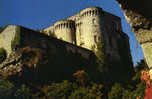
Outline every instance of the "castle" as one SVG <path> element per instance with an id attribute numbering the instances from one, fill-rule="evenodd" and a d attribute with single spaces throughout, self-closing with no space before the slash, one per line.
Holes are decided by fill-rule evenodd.
<path id="1" fill-rule="evenodd" d="M 91 50 L 92 48 L 96 48 L 97 43 L 101 38 L 104 39 L 104 38 L 108 39 L 113 39 L 113 37 L 108 38 L 110 37 L 109 36 L 115 35 L 119 35 L 118 32 L 122 32 L 121 25 L 121 19 L 118 17 L 102 10 L 102 8 L 96 7 L 88 7 L 90 8 L 86 8 L 80 11 L 80 13 L 74 15 L 66 19 L 58 21 L 51 26 L 44 29 L 43 31 L 48 35 L 49 35 L 52 33 L 54 33 L 58 39 L 60 39 L 68 42 Z M 113 33 L 117 30 L 117 34 Z M 114 40 L 113 42 L 115 42 Z"/>
<path id="2" fill-rule="evenodd" d="M 108 64 L 106 64 L 106 71 L 112 75 L 116 75 L 115 76 L 118 80 L 123 77 L 116 77 L 124 75 L 124 78 L 128 76 L 133 70 L 133 65 L 131 56 L 130 51 L 129 42 L 129 38 L 122 30 L 121 24 L 121 20 L 119 17 L 104 11 L 98 7 L 90 7 L 84 9 L 79 13 L 68 18 L 63 20 L 58 21 L 52 25 L 42 30 L 42 33 L 20 26 L 15 26 L 9 25 L 4 28 L 0 34 L 0 47 L 6 50 L 7 54 L 7 58 L 0 67 L 8 66 L 10 65 L 9 60 L 15 61 L 16 63 L 17 58 L 13 58 L 12 52 L 15 52 L 16 49 L 27 47 L 35 48 L 39 48 L 46 51 L 51 60 L 47 61 L 51 64 L 54 63 L 49 68 L 53 68 L 57 67 L 55 71 L 52 69 L 52 73 L 55 72 L 58 76 L 61 72 L 62 75 L 72 73 L 79 67 L 77 66 L 82 66 L 86 68 L 91 68 L 91 70 L 95 69 L 93 64 L 96 58 L 93 51 L 96 51 L 99 40 L 104 43 L 104 54 L 108 61 Z M 64 71 L 58 71 L 58 68 L 62 68 L 60 67 L 65 66 L 66 70 Z M 113 74 L 112 74 L 113 71 L 120 71 Z M 52 37 L 53 34 L 57 38 Z M 69 52 L 70 54 L 72 56 L 69 56 Z M 85 60 L 85 64 L 83 63 Z M 67 59 L 64 58 L 67 57 Z M 79 63 L 81 64 L 76 64 Z"/>

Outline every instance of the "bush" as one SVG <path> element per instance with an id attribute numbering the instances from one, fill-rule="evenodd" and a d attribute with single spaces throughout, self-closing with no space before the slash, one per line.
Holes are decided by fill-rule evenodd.
<path id="1" fill-rule="evenodd" d="M 80 87 L 74 90 L 73 91 L 71 94 L 70 99 L 101 99 L 101 96 L 104 94 L 101 93 L 102 85 L 93 84 L 92 87 L 86 86 L 88 87 Z"/>
<path id="2" fill-rule="evenodd" d="M 103 72 L 103 68 L 105 64 L 105 56 L 104 52 L 105 54 L 104 49 L 104 44 L 100 39 L 97 44 L 97 49 L 96 53 L 97 59 L 98 68 L 96 69 L 100 72 Z"/>
<path id="3" fill-rule="evenodd" d="M 31 99 L 32 94 L 31 94 L 30 90 L 27 86 L 23 84 L 24 85 L 20 85 L 22 86 L 18 89 L 17 90 L 14 95 L 16 99 Z"/>
<path id="4" fill-rule="evenodd" d="M 51 98 L 52 99 L 52 98 L 55 99 L 66 99 L 68 98 L 65 98 L 69 96 L 71 91 L 72 91 L 72 83 L 65 80 L 66 81 L 64 81 L 60 83 L 53 83 L 49 86 L 46 87 L 46 91 L 47 97 Z"/>
<path id="5" fill-rule="evenodd" d="M 0 78 L 0 99 L 31 99 L 32 94 L 31 96 L 30 91 L 30 90 L 27 86 L 23 85 L 19 86 L 21 87 L 17 86 L 16 86 L 11 82 L 1 77 Z"/>
<path id="6" fill-rule="evenodd" d="M 122 98 L 122 94 L 124 90 L 124 89 L 119 83 L 115 83 L 111 90 L 110 94 L 109 92 L 108 95 L 109 99 L 121 99 Z"/>
<path id="7" fill-rule="evenodd" d="M 12 99 L 10 98 L 14 95 L 12 94 L 13 92 L 14 85 L 10 82 L 3 78 L 0 78 L 0 98 L 3 99 Z"/>
<path id="8" fill-rule="evenodd" d="M 0 63 L 2 63 L 6 58 L 7 54 L 4 48 L 0 48 Z"/>

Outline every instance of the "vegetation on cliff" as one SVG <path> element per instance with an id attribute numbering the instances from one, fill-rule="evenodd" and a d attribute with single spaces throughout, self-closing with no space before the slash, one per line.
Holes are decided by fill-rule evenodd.
<path id="1" fill-rule="evenodd" d="M 96 50 L 97 62 L 98 68 L 97 68 L 99 72 L 103 72 L 103 68 L 106 62 L 105 52 L 104 54 L 105 50 L 104 52 L 104 44 L 100 39 L 97 44 L 97 52 Z"/>
<path id="2" fill-rule="evenodd" d="M 0 63 L 2 63 L 5 59 L 7 55 L 7 54 L 4 48 L 0 48 Z"/>
<path id="3" fill-rule="evenodd" d="M 136 99 L 137 97 L 141 97 L 141 99 L 144 97 L 145 88 L 145 84 L 140 80 L 141 73 L 141 69 L 142 70 L 146 68 L 144 61 L 142 61 L 134 68 L 136 73 L 132 79 L 132 80 L 128 82 L 128 81 L 122 83 L 118 82 L 116 82 L 111 86 L 109 86 L 109 88 L 103 83 L 96 81 L 92 81 L 92 79 L 87 79 L 90 78 L 87 72 L 83 70 L 79 70 L 74 73 L 70 76 L 73 76 L 73 81 L 66 80 L 59 82 L 51 82 L 40 85 L 32 85 L 34 84 L 27 82 L 28 83 L 17 82 L 19 83 L 9 81 L 6 79 L 0 78 L 0 97 L 5 97 L 2 99 L 9 99 L 10 97 L 14 99 L 42 99 L 40 98 L 47 99 L 68 99 L 66 98 L 75 99 L 108 99 Z M 106 74 L 105 77 L 107 77 Z"/>

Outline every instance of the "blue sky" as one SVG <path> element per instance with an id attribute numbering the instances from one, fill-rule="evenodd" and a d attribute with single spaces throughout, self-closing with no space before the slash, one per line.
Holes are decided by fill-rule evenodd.
<path id="1" fill-rule="evenodd" d="M 130 38 L 130 44 L 131 52 L 134 64 L 135 65 L 141 59 L 143 59 L 143 54 L 141 49 L 140 46 L 136 40 L 135 36 L 131 31 L 129 24 L 126 21 L 124 17 L 123 13 L 118 4 L 115 0 L 0 0 L 0 26 L 4 26 L 8 24 L 19 25 L 21 25 L 32 29 L 39 30 L 44 28 L 54 23 L 55 21 L 63 19 L 68 17 L 72 15 L 77 13 L 84 8 L 92 6 L 98 6 L 102 8 L 106 11 L 116 15 L 120 17 L 122 21 L 122 24 L 123 30 L 126 34 L 127 33 Z"/>

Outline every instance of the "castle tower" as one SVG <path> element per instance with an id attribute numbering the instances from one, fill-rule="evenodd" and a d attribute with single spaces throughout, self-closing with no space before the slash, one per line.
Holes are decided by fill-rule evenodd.
<path id="1" fill-rule="evenodd" d="M 62 21 L 57 21 L 54 25 L 54 31 L 57 38 L 68 42 L 71 43 L 76 44 L 75 28 L 75 22 L 71 20 L 60 20 Z"/>
<path id="2" fill-rule="evenodd" d="M 91 8 L 86 8 L 81 11 L 80 13 L 80 17 L 81 17 L 79 22 L 75 22 L 77 23 L 76 26 L 76 36 L 78 36 L 77 40 L 81 41 L 80 42 L 76 44 L 79 46 L 82 46 L 83 47 L 91 50 L 92 48 L 96 48 L 96 45 L 98 41 L 101 37 L 101 24 L 102 26 L 101 22 L 102 18 L 101 17 L 102 13 L 102 9 L 97 7 L 89 7 Z"/>

